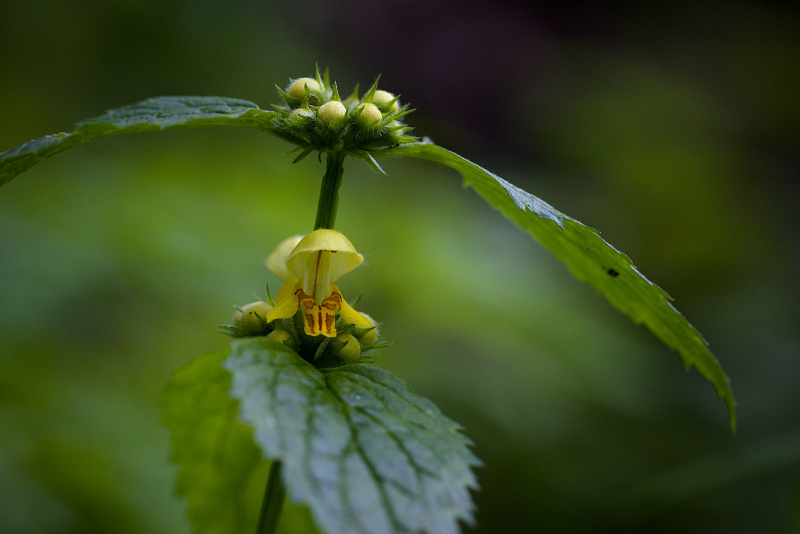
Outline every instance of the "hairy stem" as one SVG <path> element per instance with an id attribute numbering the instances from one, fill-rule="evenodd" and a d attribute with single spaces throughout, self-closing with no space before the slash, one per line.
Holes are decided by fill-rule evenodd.
<path id="1" fill-rule="evenodd" d="M 344 152 L 336 150 L 327 154 L 326 170 L 321 187 L 317 213 L 314 229 L 326 228 L 332 229 L 334 225 L 338 201 L 338 190 L 341 184 L 343 172 L 343 163 L 345 156 Z"/>

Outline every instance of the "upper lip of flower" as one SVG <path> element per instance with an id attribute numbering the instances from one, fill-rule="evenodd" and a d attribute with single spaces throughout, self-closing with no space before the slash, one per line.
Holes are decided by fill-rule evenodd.
<path id="1" fill-rule="evenodd" d="M 318 229 L 302 238 L 286 259 L 286 266 L 289 272 L 303 281 L 303 289 L 306 294 L 313 297 L 317 305 L 321 305 L 323 299 L 331 295 L 331 286 L 337 279 L 353 270 L 363 263 L 364 257 L 356 251 L 351 242 L 342 234 L 334 230 L 326 229 Z"/>

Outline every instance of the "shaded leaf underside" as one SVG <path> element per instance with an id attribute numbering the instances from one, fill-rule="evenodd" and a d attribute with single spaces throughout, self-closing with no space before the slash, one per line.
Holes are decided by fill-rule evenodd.
<path id="1" fill-rule="evenodd" d="M 154 97 L 132 105 L 109 111 L 101 116 L 78 123 L 72 132 L 55 134 L 38 138 L 8 150 L 0 154 L 0 187 L 35 164 L 73 146 L 122 134 L 163 130 L 223 126 L 253 127 L 263 131 L 273 131 L 269 121 L 275 116 L 274 112 L 262 110 L 254 103 L 238 99 L 215 97 L 176 96 L 172 97 Z"/>

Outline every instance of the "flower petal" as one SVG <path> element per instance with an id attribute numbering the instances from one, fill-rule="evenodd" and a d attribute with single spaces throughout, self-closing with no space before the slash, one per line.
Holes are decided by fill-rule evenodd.
<path id="1" fill-rule="evenodd" d="M 289 273 L 289 278 L 285 280 L 278 293 L 275 298 L 275 303 L 280 303 L 287 299 L 292 297 L 294 293 L 295 287 L 298 281 L 297 277 Z"/>
<path id="2" fill-rule="evenodd" d="M 335 312 L 339 309 L 343 299 L 340 292 L 335 287 L 330 295 L 324 299 L 320 305 L 316 304 L 313 298 L 298 288 L 295 293 L 297 296 L 299 306 L 303 313 L 304 319 L 304 329 L 306 333 L 311 336 L 322 335 L 328 337 L 335 337 L 337 334 L 335 326 Z"/>
<path id="3" fill-rule="evenodd" d="M 303 235 L 297 235 L 286 239 L 280 243 L 272 253 L 266 260 L 265 263 L 268 269 L 286 282 L 292 275 L 287 268 L 286 263 L 287 259 L 299 242 L 303 239 Z"/>
<path id="4" fill-rule="evenodd" d="M 328 251 L 332 252 L 329 265 L 330 281 L 334 282 L 343 275 L 348 273 L 363 263 L 364 257 L 356 251 L 351 242 L 342 233 L 329 229 L 317 229 L 303 238 L 297 245 L 286 260 L 286 268 L 301 280 L 304 276 L 304 270 L 308 264 L 309 256 L 321 251 Z"/>
<path id="5" fill-rule="evenodd" d="M 279 319 L 291 318 L 296 312 L 299 306 L 297 298 L 294 292 L 285 292 L 289 294 L 282 299 L 276 299 L 276 305 L 267 314 L 265 318 L 268 322 Z M 302 286 L 298 280 L 293 287 L 289 289 L 298 289 Z M 284 293 L 284 289 L 288 285 L 286 283 L 279 294 Z"/>
<path id="6" fill-rule="evenodd" d="M 343 319 L 359 328 L 373 328 L 375 324 L 359 312 L 353 308 L 342 298 L 339 314 Z"/>

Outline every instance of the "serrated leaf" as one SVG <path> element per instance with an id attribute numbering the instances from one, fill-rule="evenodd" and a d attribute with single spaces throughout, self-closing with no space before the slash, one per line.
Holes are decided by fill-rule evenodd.
<path id="1" fill-rule="evenodd" d="M 614 306 L 638 324 L 644 324 L 667 346 L 678 352 L 686 370 L 693 366 L 710 382 L 727 407 L 731 431 L 735 433 L 736 425 L 735 401 L 727 377 L 701 335 L 672 305 L 669 295 L 642 275 L 633 265 L 630 259 L 603 240 L 595 230 L 560 212 L 542 200 L 462 157 L 454 153 L 429 142 L 407 144 L 373 154 L 382 157 L 413 157 L 436 162 L 454 169 L 463 176 L 465 184 L 470 186 L 492 206 L 529 233 L 566 265 L 578 279 L 587 282 Z"/>
<path id="2" fill-rule="evenodd" d="M 268 464 L 253 440 L 252 429 L 238 421 L 239 402 L 228 395 L 231 385 L 231 375 L 221 365 L 231 352 L 227 350 L 198 357 L 174 374 L 168 382 L 163 395 L 164 421 L 171 431 L 172 460 L 177 464 L 176 491 L 188 501 L 188 517 L 194 534 L 237 534 L 243 532 L 254 532 L 267 476 Z"/>
<path id="3" fill-rule="evenodd" d="M 276 112 L 262 110 L 254 103 L 239 99 L 216 97 L 170 96 L 152 98 L 127 106 L 109 111 L 101 116 L 78 123 L 72 132 L 50 135 L 36 139 L 10 149 L 0 154 L 0 187 L 35 164 L 68 148 L 91 141 L 123 134 L 162 130 L 222 126 L 250 127 L 276 134 L 270 122 Z"/>
<path id="4" fill-rule="evenodd" d="M 358 533 L 371 534 L 419 532 L 454 533 L 459 531 L 458 520 L 471 522 L 473 505 L 468 490 L 477 486 L 471 468 L 478 464 L 457 424 L 447 418 L 429 401 L 414 394 L 404 382 L 387 371 L 365 364 L 357 364 L 319 371 L 284 345 L 262 338 L 234 340 L 233 352 L 224 364 L 233 374 L 232 396 L 241 401 L 241 419 L 254 427 L 255 440 L 268 458 L 282 460 L 282 475 L 291 499 L 308 506 L 320 529 L 328 533 Z"/>

